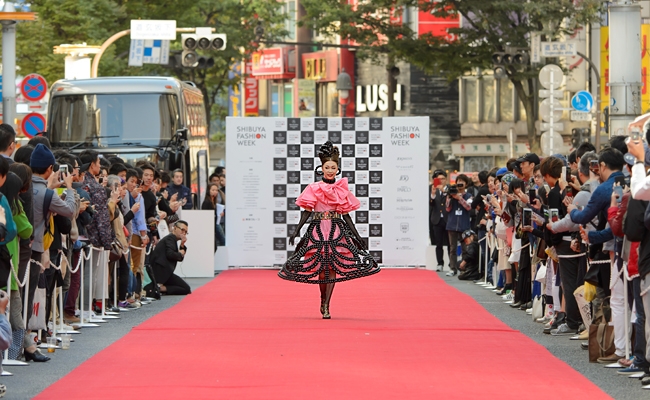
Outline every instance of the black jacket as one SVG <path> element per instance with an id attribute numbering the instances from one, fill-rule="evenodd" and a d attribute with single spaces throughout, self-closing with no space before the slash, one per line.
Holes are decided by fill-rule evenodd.
<path id="1" fill-rule="evenodd" d="M 442 222 L 442 224 L 446 226 L 447 220 L 446 201 L 447 197 L 443 195 L 439 189 L 436 189 L 435 199 L 431 199 L 431 186 L 429 186 L 429 217 L 430 225 L 435 226 Z"/>
<path id="2" fill-rule="evenodd" d="M 164 285 L 174 272 L 176 267 L 177 262 L 183 261 L 184 255 L 180 253 L 177 243 L 176 235 L 170 234 L 160 240 L 154 250 L 152 251 L 150 263 L 157 283 Z M 186 246 L 181 246 L 181 249 L 187 251 Z"/>

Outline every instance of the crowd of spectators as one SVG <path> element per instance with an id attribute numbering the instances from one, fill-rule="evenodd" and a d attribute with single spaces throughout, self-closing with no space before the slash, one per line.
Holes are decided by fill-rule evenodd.
<path id="1" fill-rule="evenodd" d="M 650 177 L 646 178 L 650 160 L 646 155 L 648 139 L 616 135 L 599 152 L 591 143 L 583 143 L 567 157 L 558 154 L 541 159 L 533 152 L 508 161 L 506 166 L 474 174 L 475 181 L 466 175 L 458 175 L 453 183 L 444 171 L 434 171 L 430 191 L 430 235 L 432 245 L 436 247 L 437 270 L 442 272 L 446 253 L 450 260 L 447 276 L 482 283 L 502 298 L 512 309 L 532 315 L 532 320 L 542 324 L 540 330 L 559 339 L 569 337 L 588 354 L 589 361 L 607 364 L 618 374 L 640 378 L 644 388 L 650 388 L 650 323 L 644 315 L 650 309 L 650 232 Z"/>
<path id="2" fill-rule="evenodd" d="M 176 263 L 184 259 L 189 226 L 181 218 L 182 210 L 195 208 L 190 188 L 184 185 L 183 170 L 161 171 L 148 161 L 138 161 L 133 166 L 118 157 L 104 157 L 95 150 L 84 150 L 76 154 L 60 149 L 52 149 L 47 137 L 37 136 L 18 149 L 15 130 L 9 125 L 0 123 L 0 287 L 6 286 L 0 295 L 0 349 L 8 349 L 10 359 L 45 362 L 51 359 L 38 349 L 53 333 L 74 330 L 101 314 L 122 312 L 137 309 L 160 298 L 161 294 L 184 295 L 191 293 L 189 285 L 175 273 Z M 220 233 L 218 244 L 224 245 L 225 169 L 221 168 L 210 178 L 214 193 L 206 197 L 203 207 L 216 210 L 220 204 L 221 219 L 214 229 Z M 51 300 L 61 287 L 63 308 L 59 309 L 57 300 Z M 0 384 L 0 396 L 7 389 Z M 8 304 L 8 315 L 3 319 Z"/>

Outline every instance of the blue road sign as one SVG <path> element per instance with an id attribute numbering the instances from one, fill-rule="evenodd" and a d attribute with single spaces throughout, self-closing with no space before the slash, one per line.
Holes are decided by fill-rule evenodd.
<path id="1" fill-rule="evenodd" d="M 576 111 L 583 112 L 590 112 L 593 107 L 594 103 L 594 99 L 590 92 L 582 90 L 576 93 L 573 97 L 571 101 L 571 105 Z"/>
<path id="2" fill-rule="evenodd" d="M 24 98 L 31 102 L 35 102 L 41 100 L 46 94 L 48 87 L 46 80 L 41 76 L 37 74 L 29 74 L 23 78 L 21 85 L 21 92 Z"/>
<path id="3" fill-rule="evenodd" d="M 41 132 L 45 132 L 45 118 L 41 114 L 35 113 L 30 113 L 23 118 L 21 125 L 22 132 L 28 137 L 31 138 Z"/>

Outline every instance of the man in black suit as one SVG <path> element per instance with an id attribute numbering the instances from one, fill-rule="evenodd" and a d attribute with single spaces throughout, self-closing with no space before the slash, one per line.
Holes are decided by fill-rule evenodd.
<path id="1" fill-rule="evenodd" d="M 443 193 L 443 189 L 447 184 L 447 177 L 444 171 L 438 170 L 433 173 L 433 183 L 430 187 L 429 212 L 429 227 L 431 244 L 436 247 L 437 266 L 436 271 L 442 271 L 444 264 L 444 257 L 443 246 L 449 247 L 448 240 L 448 236 L 446 228 L 447 221 L 446 200 L 447 196 Z"/>
<path id="2" fill-rule="evenodd" d="M 174 225 L 170 234 L 161 239 L 155 248 L 152 252 L 150 261 L 157 284 L 158 283 L 161 293 L 171 295 L 186 295 L 192 293 L 189 285 L 180 277 L 174 274 L 177 262 L 182 262 L 187 250 L 185 245 L 187 239 L 188 229 L 188 223 L 182 220 L 178 220 Z M 181 241 L 180 250 L 177 243 L 180 240 Z"/>

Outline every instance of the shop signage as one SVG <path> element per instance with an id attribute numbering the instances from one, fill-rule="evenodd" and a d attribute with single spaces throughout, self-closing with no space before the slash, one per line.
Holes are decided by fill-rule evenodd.
<path id="1" fill-rule="evenodd" d="M 363 86 L 359 85 L 356 88 L 356 108 L 357 112 L 388 111 L 388 102 L 389 96 L 387 84 L 373 85 L 367 85 Z M 396 112 L 402 110 L 402 93 L 403 85 L 397 83 L 394 95 L 395 107 Z"/>
<path id="2" fill-rule="evenodd" d="M 244 81 L 244 93 L 245 97 L 244 104 L 244 112 L 246 117 L 259 116 L 259 83 L 256 79 L 252 77 L 252 67 L 253 65 L 251 61 L 245 62 L 245 67 L 246 77 Z"/>
<path id="3" fill-rule="evenodd" d="M 323 51 L 302 54 L 304 77 L 306 79 L 321 81 L 336 81 L 338 73 L 338 54 L 336 50 L 329 50 Z"/>
<path id="4" fill-rule="evenodd" d="M 282 48 L 270 48 L 255 52 L 252 56 L 252 72 L 254 76 L 263 75 L 269 75 L 284 74 L 284 60 Z"/>

